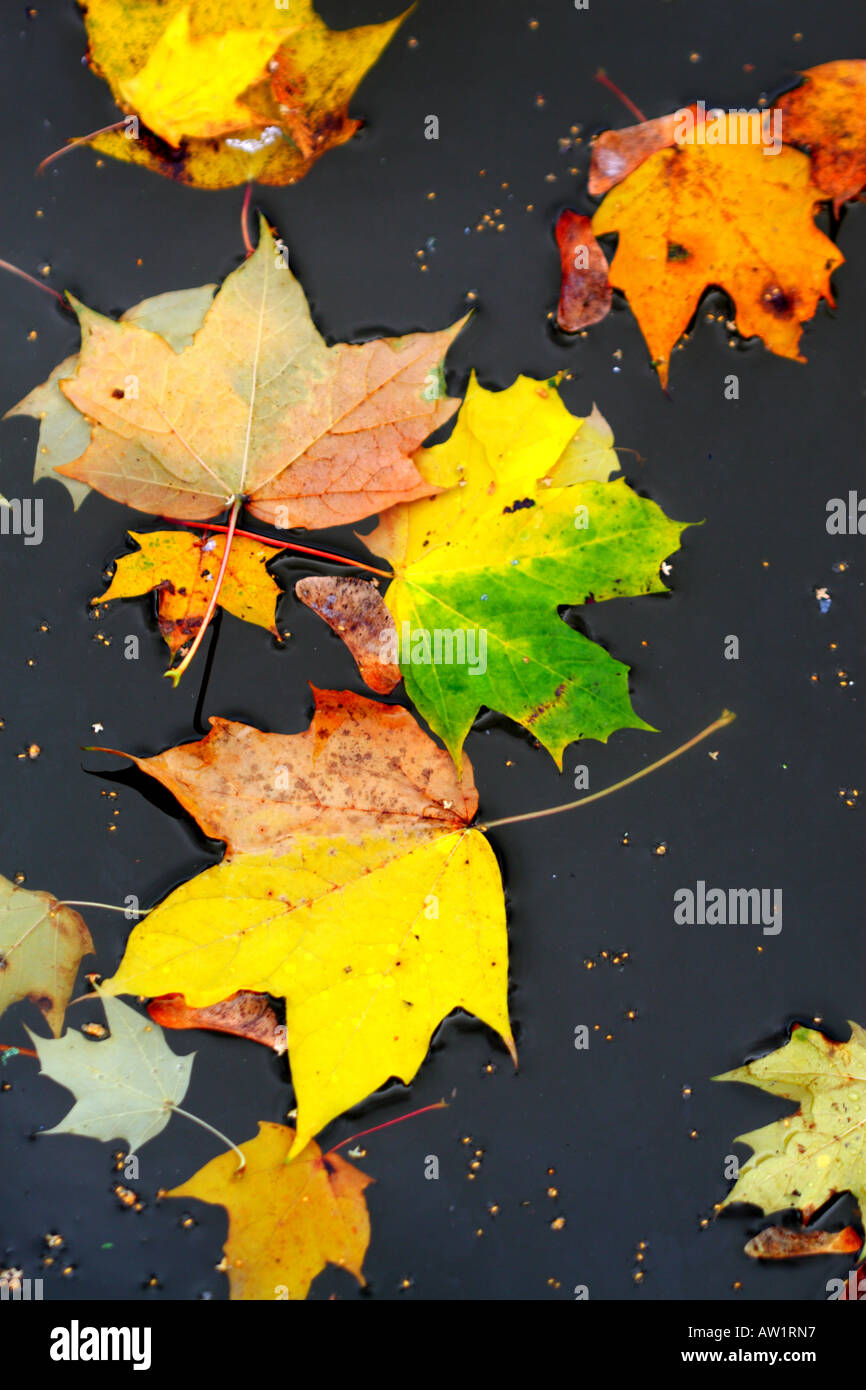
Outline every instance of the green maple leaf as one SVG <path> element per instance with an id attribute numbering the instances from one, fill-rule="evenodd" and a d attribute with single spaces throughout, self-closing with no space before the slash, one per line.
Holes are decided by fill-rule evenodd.
<path id="1" fill-rule="evenodd" d="M 456 759 L 480 706 L 487 705 L 526 726 L 561 765 L 565 745 L 581 737 L 605 740 L 618 728 L 652 728 L 633 711 L 628 691 L 628 667 L 560 619 L 557 607 L 667 591 L 659 572 L 664 558 L 678 548 L 683 525 L 668 519 L 656 504 L 637 495 L 623 480 L 606 481 L 618 465 L 608 428 L 596 411 L 587 422 L 572 416 L 550 384 L 521 377 L 507 391 L 484 391 L 473 376 L 450 440 L 416 455 L 415 460 L 427 481 L 446 490 L 433 497 L 390 509 L 365 543 L 392 563 L 395 577 L 384 598 L 396 625 L 396 654 L 410 698 Z M 440 658 L 432 644 L 440 633 Z M 433 652 L 425 652 L 424 633 Z"/>
<path id="2" fill-rule="evenodd" d="M 801 1210 L 805 1222 L 834 1195 L 848 1190 L 856 1198 L 862 1213 L 866 1213 L 866 1031 L 852 1021 L 850 1040 L 837 1044 L 819 1031 L 797 1025 L 783 1048 L 713 1080 L 742 1082 L 799 1103 L 798 1111 L 735 1140 L 752 1148 L 753 1154 L 741 1168 L 737 1183 L 722 1204 L 723 1208 L 740 1201 L 754 1204 L 767 1213 L 793 1207 Z"/>

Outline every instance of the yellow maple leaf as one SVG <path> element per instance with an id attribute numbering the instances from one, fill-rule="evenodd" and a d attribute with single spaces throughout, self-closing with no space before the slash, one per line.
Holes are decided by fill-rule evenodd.
<path id="1" fill-rule="evenodd" d="M 224 551 L 224 535 L 202 540 L 187 531 L 129 533 L 140 549 L 118 558 L 114 575 L 107 590 L 91 601 L 94 605 L 158 590 L 159 628 L 173 655 L 194 637 L 205 615 Z M 235 536 L 218 600 L 220 606 L 237 618 L 263 627 L 277 637 L 281 636 L 275 622 L 275 609 L 282 590 L 265 567 L 274 551 L 243 537 Z"/>
<path id="2" fill-rule="evenodd" d="M 459 778 L 447 754 L 435 746 L 406 711 L 344 692 L 316 692 L 317 711 L 310 729 L 287 737 L 216 719 L 207 738 L 135 763 L 172 790 L 208 834 L 227 840 L 228 859 L 178 888 L 133 929 L 116 975 L 103 986 L 107 994 L 182 995 L 191 1009 L 213 1004 L 242 989 L 284 998 L 289 1057 L 298 1108 L 294 1155 L 331 1120 L 397 1075 L 408 1083 L 419 1068 L 441 1019 L 460 1007 L 499 1032 L 514 1056 L 507 1006 L 507 934 L 501 877 L 495 855 L 481 831 L 469 827 L 478 801 L 468 764 Z"/>
<path id="3" fill-rule="evenodd" d="M 821 196 L 811 181 L 808 157 L 786 146 L 769 158 L 760 143 L 740 143 L 736 113 L 729 114 L 717 128 L 725 142 L 698 143 L 699 131 L 693 128 L 681 145 L 653 153 L 608 194 L 593 218 L 592 229 L 596 237 L 618 232 L 618 247 L 610 267 L 610 282 L 625 293 L 638 320 L 663 386 L 667 385 L 669 356 L 694 314 L 706 287 L 721 286 L 734 301 L 738 331 L 745 337 L 758 335 L 774 353 L 802 362 L 799 345 L 803 323 L 812 318 L 822 297 L 833 303 L 829 277 L 845 257 L 814 223 L 814 210 Z"/>
<path id="4" fill-rule="evenodd" d="M 208 139 L 264 123 L 236 96 L 265 76 L 265 65 L 291 30 L 257 29 L 234 29 L 224 33 L 195 36 L 190 31 L 190 10 L 188 5 L 173 15 L 151 52 L 144 67 L 135 76 L 119 81 L 120 96 L 152 131 L 176 147 L 186 138 Z"/>
<path id="5" fill-rule="evenodd" d="M 362 1263 L 369 1243 L 370 1227 L 364 1190 L 373 1180 L 336 1154 L 324 1155 L 313 1141 L 289 1162 L 294 1134 L 290 1127 L 260 1122 L 258 1137 L 241 1146 L 247 1165 L 238 1173 L 236 1156 L 232 1151 L 216 1157 L 185 1183 L 160 1195 L 220 1204 L 229 1211 L 229 1233 L 223 1250 L 232 1300 L 304 1300 L 312 1281 L 329 1262 L 347 1270 L 363 1285 Z"/>
<path id="6" fill-rule="evenodd" d="M 348 102 L 405 17 L 335 32 L 317 15 L 310 0 L 117 0 L 80 0 L 85 11 L 91 66 L 108 82 L 120 109 L 139 118 L 142 127 L 106 132 L 91 141 L 93 149 L 124 161 L 142 165 L 179 182 L 207 188 L 225 188 L 253 180 L 277 186 L 298 181 L 325 151 L 348 141 L 361 123 L 348 114 Z"/>
<path id="7" fill-rule="evenodd" d="M 292 853 L 277 858 L 246 854 L 204 872 L 176 890 L 132 931 L 119 971 L 104 986 L 108 993 L 154 996 L 178 991 L 192 1008 L 214 1004 L 241 987 L 285 999 L 289 1056 L 298 1109 L 298 1129 L 293 1155 L 333 1119 L 396 1076 L 409 1083 L 422 1063 L 437 1025 L 458 1006 L 494 1028 L 512 1046 L 507 1013 L 507 939 L 501 879 L 494 852 L 480 831 L 466 829 L 418 844 L 399 835 L 369 837 L 357 843 L 337 838 L 302 837 Z"/>

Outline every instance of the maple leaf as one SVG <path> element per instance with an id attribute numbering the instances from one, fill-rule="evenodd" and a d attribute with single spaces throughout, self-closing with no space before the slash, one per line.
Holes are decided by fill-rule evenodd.
<path id="1" fill-rule="evenodd" d="M 91 441 L 91 422 L 72 405 L 61 389 L 61 381 L 74 377 L 78 366 L 78 354 L 74 354 L 59 364 L 44 383 L 33 389 L 20 403 L 8 411 L 4 417 L 31 416 L 40 421 L 34 477 L 34 482 L 51 477 L 69 491 L 76 509 L 91 490 L 87 484 L 65 476 L 56 469 L 81 457 Z M 121 322 L 133 322 L 142 328 L 160 335 L 177 353 L 189 346 L 202 322 L 216 290 L 216 285 L 210 285 L 166 293 L 144 300 L 121 315 Z"/>
<path id="2" fill-rule="evenodd" d="M 162 1194 L 166 1197 L 200 1200 L 226 1207 L 229 1217 L 228 1237 L 224 1246 L 224 1266 L 233 1300 L 304 1299 L 314 1278 L 330 1263 L 347 1270 L 363 1285 L 362 1266 L 369 1242 L 370 1226 L 364 1190 L 373 1180 L 336 1154 L 323 1154 L 314 1141 L 295 1156 L 294 1133 L 290 1127 L 261 1122 L 257 1137 L 240 1147 L 247 1163 L 241 1175 L 235 1172 L 232 1154 L 218 1156 L 182 1185 Z"/>
<path id="3" fill-rule="evenodd" d="M 286 1051 L 285 1027 L 279 1023 L 265 996 L 248 991 L 239 991 L 228 999 L 205 1008 L 194 1009 L 188 1006 L 181 995 L 167 995 L 152 1000 L 147 1009 L 149 1017 L 165 1028 L 184 1030 L 195 1028 L 238 1036 L 261 1044 L 280 1054 Z"/>
<path id="4" fill-rule="evenodd" d="M 849 1041 L 836 1043 L 819 1031 L 797 1025 L 785 1046 L 744 1066 L 719 1076 L 713 1080 L 743 1082 L 800 1104 L 796 1113 L 736 1139 L 753 1150 L 752 1156 L 740 1167 L 738 1181 L 720 1206 L 726 1207 L 735 1202 L 747 1202 L 767 1213 L 793 1207 L 801 1211 L 805 1222 L 835 1194 L 850 1190 L 862 1212 L 866 1211 L 866 1032 L 852 1021 Z"/>
<path id="5" fill-rule="evenodd" d="M 458 777 L 449 757 L 424 734 L 407 711 L 348 693 L 315 691 L 316 713 L 308 731 L 286 737 L 218 719 L 205 739 L 135 763 L 169 789 L 209 836 L 226 840 L 228 859 L 176 889 L 132 931 L 121 965 L 104 990 L 153 997 L 178 992 L 192 1008 L 210 1006 L 240 988 L 285 999 L 289 1058 L 299 1111 L 295 1154 L 330 1121 L 396 1075 L 409 1083 L 426 1055 L 432 1033 L 447 1013 L 461 1007 L 497 1030 L 514 1054 L 507 1009 L 507 942 L 502 884 L 494 853 L 480 831 L 468 828 L 478 804 L 470 767 Z"/>
<path id="6" fill-rule="evenodd" d="M 431 490 L 411 460 L 415 449 L 458 408 L 440 387 L 442 357 L 464 321 L 440 332 L 328 347 L 312 322 L 304 296 L 262 220 L 258 249 L 221 285 L 191 343 L 178 352 L 166 339 L 132 321 L 115 321 L 75 303 L 83 336 L 75 374 L 59 383 L 66 397 L 93 425 L 87 448 L 55 470 L 136 509 L 186 520 L 205 520 L 244 499 L 253 514 L 280 527 L 321 527 L 360 519 L 399 501 L 428 495 Z"/>
<path id="7" fill-rule="evenodd" d="M 107 590 L 91 602 L 96 605 L 157 590 L 159 629 L 173 655 L 195 636 L 205 615 L 226 545 L 224 535 L 201 540 L 184 530 L 146 533 L 129 533 L 140 549 L 118 558 L 115 573 Z M 280 640 L 275 620 L 276 604 L 282 591 L 265 566 L 273 557 L 272 551 L 248 539 L 235 536 L 218 598 L 218 605 L 237 618 L 263 627 Z"/>
<path id="8" fill-rule="evenodd" d="M 310 0 L 294 0 L 279 6 L 272 0 L 142 0 L 81 0 L 87 22 L 90 66 L 108 81 L 120 109 L 139 120 L 138 126 L 100 134 L 89 141 L 95 149 L 115 158 L 141 165 L 182 183 L 209 188 L 224 188 L 254 180 L 273 185 L 296 183 L 325 151 L 348 141 L 362 123 L 348 115 L 348 102 L 406 15 L 378 24 L 333 32 L 317 15 Z"/>
<path id="9" fill-rule="evenodd" d="M 829 62 L 807 70 L 801 74 L 804 80 L 801 86 L 779 98 L 775 104 L 781 111 L 783 136 L 786 142 L 804 146 L 810 151 L 813 181 L 826 196 L 833 198 L 834 212 L 838 216 L 843 202 L 856 197 L 866 185 L 866 59 Z"/>
<path id="10" fill-rule="evenodd" d="M 450 440 L 415 456 L 429 482 L 446 489 L 430 500 L 390 509 L 364 541 L 375 554 L 387 557 L 396 575 L 384 598 L 397 627 L 399 663 L 410 699 L 456 758 L 481 705 L 498 710 L 525 726 L 550 752 L 560 767 L 565 745 L 584 737 L 603 740 L 620 728 L 651 728 L 633 712 L 628 693 L 628 668 L 560 619 L 557 606 L 667 591 L 658 574 L 663 559 L 677 548 L 683 526 L 667 519 L 654 503 L 638 496 L 623 481 L 599 482 L 619 466 L 602 416 L 583 422 L 569 413 L 552 384 L 521 377 L 506 391 L 488 392 L 473 377 Z"/>
<path id="11" fill-rule="evenodd" d="M 811 181 L 807 157 L 786 146 L 767 159 L 760 144 L 738 142 L 737 114 L 726 115 L 721 129 L 727 143 L 698 143 L 699 129 L 693 123 L 678 146 L 653 153 L 607 195 L 592 220 L 595 237 L 618 232 L 619 242 L 610 269 L 610 283 L 625 293 L 638 320 L 663 386 L 667 386 L 669 353 L 693 317 L 702 294 L 710 285 L 722 287 L 734 301 L 738 331 L 745 337 L 758 335 L 774 353 L 803 362 L 799 347 L 802 325 L 813 317 L 821 297 L 834 304 L 829 278 L 845 257 L 814 223 L 813 216 L 819 195 Z"/>
<path id="12" fill-rule="evenodd" d="M 62 1038 L 47 1040 L 31 1035 L 40 1060 L 42 1073 L 73 1093 L 76 1102 L 64 1118 L 45 1134 L 71 1133 L 105 1141 L 123 1137 L 132 1153 L 162 1131 L 186 1094 L 195 1053 L 180 1057 L 169 1049 L 160 1029 L 135 1010 L 99 990 L 111 1037 L 97 1042 L 69 1029 Z"/>
<path id="13" fill-rule="evenodd" d="M 0 1015 L 14 1003 L 28 997 L 40 1008 L 55 1037 L 62 1031 L 64 1014 L 72 992 L 81 959 L 95 949 L 88 930 L 79 914 L 46 892 L 25 889 L 0 875 Z"/>

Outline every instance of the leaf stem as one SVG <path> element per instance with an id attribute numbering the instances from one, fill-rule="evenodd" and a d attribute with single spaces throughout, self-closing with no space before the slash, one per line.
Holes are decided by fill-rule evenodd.
<path id="1" fill-rule="evenodd" d="M 277 550 L 288 549 L 356 568 L 360 568 L 389 580 L 393 578 L 393 574 L 336 553 L 306 546 L 290 541 L 281 541 L 236 527 L 234 534 L 240 537 L 252 540 Z M 200 522 L 194 522 L 195 528 L 211 532 L 226 533 L 229 528 L 225 526 Z M 162 519 L 178 525 L 188 524 L 175 518 L 163 517 Z"/>
<path id="2" fill-rule="evenodd" d="M 137 917 L 146 915 L 149 910 L 131 909 L 101 902 L 84 900 L 58 900 L 58 905 L 62 907 L 68 906 L 73 907 L 89 907 L 125 913 L 133 911 Z M 97 749 L 93 748 L 85 751 L 116 751 Z M 129 756 L 125 753 L 120 756 Z"/>
<path id="3" fill-rule="evenodd" d="M 128 118 L 124 118 L 112 124 L 94 131 L 85 136 L 72 138 L 67 144 L 43 159 L 37 167 L 36 173 L 41 174 L 48 165 L 61 156 L 80 145 L 88 143 L 99 136 L 121 129 L 125 126 Z"/>
<path id="4" fill-rule="evenodd" d="M 0 1044 L 0 1051 L 10 1053 L 13 1055 L 22 1055 L 38 1059 L 38 1052 L 29 1049 L 8 1044 Z M 4 1061 L 10 1059 L 3 1059 Z"/>
<path id="5" fill-rule="evenodd" d="M 253 184 L 250 180 L 247 185 L 243 201 L 241 213 L 241 229 L 247 258 L 253 254 L 254 248 L 250 237 L 249 228 L 249 214 Z"/>
<path id="6" fill-rule="evenodd" d="M 648 119 L 644 114 L 617 85 L 611 81 L 603 68 L 599 68 L 595 76 L 595 80 L 616 95 L 621 101 L 637 118 L 640 122 L 644 122 Z"/>
<path id="7" fill-rule="evenodd" d="M 691 749 L 699 743 L 731 723 L 736 717 L 735 713 L 725 709 L 720 717 L 685 743 L 655 762 L 610 786 L 579 800 L 479 824 L 476 828 L 486 831 L 504 826 L 542 818 L 581 807 L 601 799 L 647 776 Z"/>
<path id="8" fill-rule="evenodd" d="M 173 1103 L 170 1108 L 174 1112 L 186 1117 L 221 1140 L 238 1155 L 240 1161 L 236 1173 L 240 1173 L 246 1167 L 246 1159 L 241 1149 L 223 1133 L 199 1117 L 177 1105 Z"/>
<path id="9" fill-rule="evenodd" d="M 447 1108 L 447 1103 L 443 1100 L 400 1116 L 350 1136 L 331 1148 L 321 1157 L 326 1158 L 348 1144 L 356 1140 L 378 1131 L 403 1122 L 429 1111 Z"/>
<path id="10" fill-rule="evenodd" d="M 0 268 L 24 280 L 30 284 L 55 297 L 64 308 L 68 309 L 69 305 L 63 296 L 57 291 L 5 260 L 0 259 Z"/>
<path id="11" fill-rule="evenodd" d="M 179 665 L 166 671 L 165 676 L 171 679 L 175 688 L 184 672 L 190 664 L 212 619 L 226 572 L 238 516 L 242 506 L 242 497 L 236 497 L 233 502 L 228 525 L 225 531 L 226 538 L 222 557 L 215 584 L 204 616 L 192 643 Z"/>

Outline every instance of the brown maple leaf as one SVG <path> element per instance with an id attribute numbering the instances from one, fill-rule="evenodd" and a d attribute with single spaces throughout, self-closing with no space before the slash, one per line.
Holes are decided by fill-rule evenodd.
<path id="1" fill-rule="evenodd" d="M 804 146 L 810 153 L 813 181 L 822 192 L 834 200 L 834 212 L 838 216 L 843 202 L 857 197 L 866 185 L 866 59 L 829 62 L 803 72 L 803 85 L 779 98 L 776 104 L 782 115 L 782 128 L 784 141 Z"/>
<path id="2" fill-rule="evenodd" d="M 254 515 L 279 527 L 321 527 L 354 521 L 432 492 L 411 458 L 426 436 L 451 416 L 459 402 L 447 397 L 442 383 L 442 359 L 463 320 L 440 332 L 328 347 L 313 323 L 304 294 L 263 220 L 258 248 L 222 285 L 191 345 L 177 353 L 164 338 L 131 322 L 115 322 L 75 302 L 83 334 L 76 374 L 60 383 L 66 397 L 93 424 L 89 445 L 79 457 L 56 470 L 138 510 L 189 520 L 205 520 L 243 501 Z"/>
<path id="3" fill-rule="evenodd" d="M 229 854 L 282 854 L 298 834 L 325 836 L 369 833 L 372 823 L 383 833 L 396 832 L 417 840 L 466 828 L 476 812 L 478 799 L 469 763 L 459 779 L 450 756 L 432 742 L 405 708 L 377 703 L 353 693 L 313 689 L 316 710 L 308 730 L 290 735 L 264 733 L 248 725 L 213 717 L 210 732 L 202 739 L 145 759 L 121 753 L 165 786 L 194 818 L 208 836 L 226 841 Z"/>

